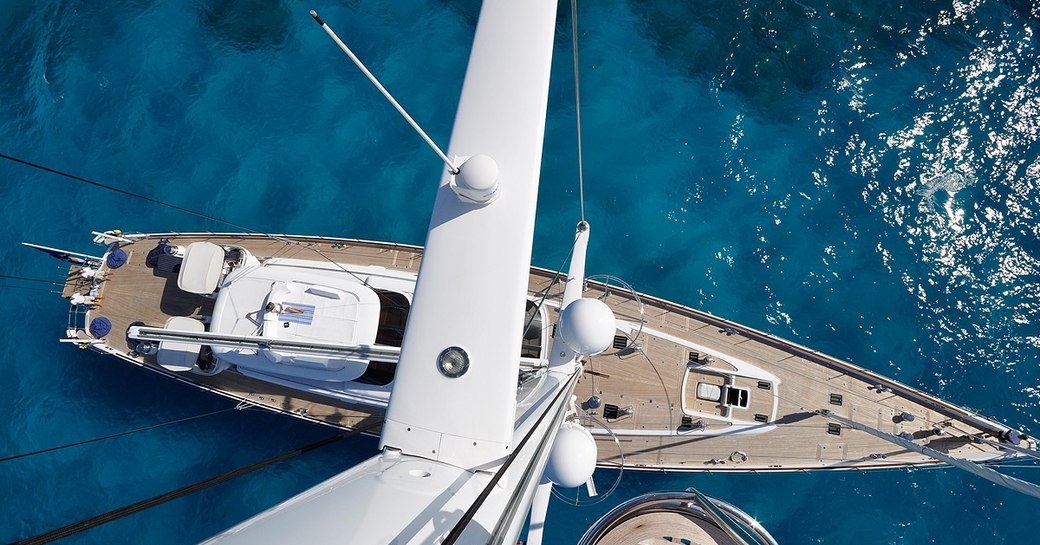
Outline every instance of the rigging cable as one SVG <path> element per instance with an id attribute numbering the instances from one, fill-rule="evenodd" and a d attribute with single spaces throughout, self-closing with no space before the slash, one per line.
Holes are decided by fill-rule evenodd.
<path id="1" fill-rule="evenodd" d="M 34 278 L 10 275 L 0 274 L 0 279 L 27 281 L 32 282 L 44 283 L 56 287 L 64 287 L 63 283 Z M 19 289 L 29 291 L 38 291 L 50 293 L 52 294 L 61 292 L 53 289 L 49 289 L 37 288 L 19 285 L 9 284 L 0 284 L 0 290 L 7 289 Z"/>
<path id="2" fill-rule="evenodd" d="M 1010 453 L 1014 452 L 1040 461 L 1040 452 L 1035 450 L 1018 446 L 1017 445 L 993 441 L 981 436 L 976 436 L 973 439 L 986 444 L 997 447 Z"/>
<path id="3" fill-rule="evenodd" d="M 583 165 L 582 134 L 580 97 L 579 70 L 578 41 L 577 10 L 577 0 L 571 0 L 572 34 L 574 75 L 575 87 L 575 103 L 577 134 L 578 163 L 579 185 L 579 197 L 581 216 L 581 220 L 585 222 L 585 215 L 583 181 Z"/>
<path id="4" fill-rule="evenodd" d="M 238 409 L 237 407 L 233 407 L 166 422 L 161 423 L 90 439 L 15 455 L 0 458 L 0 463 L 22 458 L 87 444 L 149 430 L 189 421 Z"/>
<path id="5" fill-rule="evenodd" d="M 8 155 L 0 153 L 1 158 L 40 170 L 61 176 L 76 181 L 101 188 L 163 206 L 209 220 L 247 231 L 254 232 L 251 229 L 217 217 L 166 202 L 109 185 L 94 181 L 72 174 Z"/>
<path id="6" fill-rule="evenodd" d="M 60 291 L 55 290 L 51 290 L 39 288 L 33 288 L 24 286 L 20 286 L 4 284 L 0 284 L 0 289 L 18 289 L 28 291 L 36 291 L 43 292 L 51 294 L 60 294 Z"/>
<path id="7" fill-rule="evenodd" d="M 844 425 L 898 445 L 910 450 L 940 461 L 973 474 L 979 477 L 1015 491 L 1038 498 L 1040 498 L 1040 485 L 1004 474 L 991 468 L 963 458 L 958 458 L 927 446 L 918 444 L 909 439 L 887 433 L 872 427 L 838 415 L 828 410 L 818 410 L 818 414 Z"/>
<path id="8" fill-rule="evenodd" d="M 0 274 L 0 279 L 8 279 L 19 280 L 49 284 L 55 286 L 64 286 L 64 283 L 56 282 L 50 280 L 19 276 Z"/>
<path id="9" fill-rule="evenodd" d="M 49 543 L 127 516 L 230 480 L 276 463 L 290 459 L 333 443 L 372 430 L 383 422 L 378 419 L 365 426 L 358 427 L 346 432 L 332 436 L 306 446 L 294 449 L 241 468 L 227 472 L 205 480 L 120 508 L 35 536 L 13 542 L 11 545 L 33 545 Z"/>
<path id="10" fill-rule="evenodd" d="M 460 174 L 460 169 L 438 146 L 369 70 L 353 52 L 324 21 L 315 10 L 311 10 L 310 15 L 353 62 L 357 67 L 382 94 L 446 165 L 452 175 Z"/>
<path id="11" fill-rule="evenodd" d="M 946 466 L 962 469 L 966 469 L 963 464 L 951 462 L 947 458 L 934 456 L 929 452 L 937 452 L 926 445 L 919 445 L 909 440 L 883 432 L 879 432 L 896 440 L 886 439 L 877 434 L 878 430 L 869 431 L 862 428 L 866 425 L 854 420 L 830 414 L 823 414 L 816 410 L 809 409 L 800 400 L 781 395 L 777 391 L 776 398 L 811 412 L 808 418 L 821 417 L 839 421 L 843 426 L 870 434 L 926 456 Z M 1036 451 L 986 439 L 980 435 L 967 432 L 950 423 L 950 427 L 964 434 L 963 438 L 987 444 L 1010 453 L 1014 452 L 1040 460 L 1040 454 Z M 997 465 L 1003 467 L 1015 467 L 1004 465 L 1006 458 L 994 459 L 975 462 L 966 458 L 960 458 L 948 453 L 943 453 L 946 457 L 966 463 L 970 463 L 980 466 Z M 1026 492 L 1014 486 L 1009 486 L 1003 482 L 999 482 L 976 471 L 968 469 L 969 471 L 983 478 L 1025 494 L 1039 497 L 1036 491 Z M 937 426 L 949 421 L 962 422 L 951 417 L 944 421 L 935 421 L 925 418 L 925 422 Z M 782 424 L 786 427 L 801 427 L 806 428 L 810 426 L 796 426 L 792 424 Z M 814 459 L 795 456 L 786 456 L 795 459 Z M 914 469 L 922 468 L 926 466 L 912 465 Z M 910 448 L 906 443 L 914 445 L 919 448 Z M 1027 483 L 1034 487 L 1038 486 L 1033 483 Z"/>
<path id="12" fill-rule="evenodd" d="M 536 311 L 528 320 L 525 326 L 523 335 L 526 336 L 535 319 L 538 315 L 537 311 L 541 309 L 549 295 L 552 288 L 556 285 L 563 273 L 563 267 L 572 257 L 574 249 L 574 244 L 572 244 L 568 253 L 557 269 L 552 279 L 547 287 L 545 288 L 541 298 L 536 306 Z M 547 324 L 543 329 L 549 327 Z"/>
<path id="13" fill-rule="evenodd" d="M 300 244 L 295 241 L 274 235 L 266 233 L 207 214 L 186 208 L 140 194 L 129 191 L 113 186 L 95 181 L 62 171 L 51 168 L 26 160 L 0 153 L 1 158 L 76 181 L 163 206 L 192 215 L 242 230 L 247 233 L 262 234 L 272 239 L 281 241 L 287 244 Z M 368 284 L 358 276 L 316 249 L 307 247 L 356 279 L 366 285 Z"/>
<path id="14" fill-rule="evenodd" d="M 561 387 L 549 404 L 538 418 L 530 430 L 515 447 L 513 451 L 495 473 L 475 500 L 441 543 L 445 545 L 454 545 L 465 530 L 485 501 L 496 488 L 499 482 L 505 475 L 512 463 L 523 450 L 527 443 L 541 426 L 543 420 L 553 412 L 558 414 L 562 406 L 558 406 L 563 395 L 571 395 L 582 372 L 576 371 Z"/>

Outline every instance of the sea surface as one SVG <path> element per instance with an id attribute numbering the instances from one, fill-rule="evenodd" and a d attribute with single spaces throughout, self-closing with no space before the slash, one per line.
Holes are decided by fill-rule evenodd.
<path id="1" fill-rule="evenodd" d="M 593 227 L 589 272 L 621 276 L 638 289 L 747 324 L 842 358 L 1032 432 L 1040 432 L 1040 48 L 1040 8 L 1032 1 L 716 0 L 630 0 L 579 5 L 586 216 Z M 105 357 L 56 342 L 64 334 L 69 306 L 43 281 L 63 278 L 65 266 L 19 245 L 22 240 L 100 255 L 89 231 L 258 230 L 423 243 L 441 167 L 437 159 L 307 15 L 316 8 L 439 143 L 447 144 L 479 8 L 477 1 L 323 2 L 194 0 L 189 2 L 5 0 L 0 11 L 0 152 L 230 222 L 233 226 L 0 159 L 0 301 L 5 332 L 0 343 L 0 458 L 211 413 L 185 422 L 0 463 L 0 543 L 31 536 L 228 471 L 329 436 L 329 429 L 261 411 L 235 411 L 228 402 Z M 548 543 L 573 543 L 607 508 L 643 492 L 694 486 L 751 512 L 784 544 L 1034 544 L 1040 502 L 949 469 L 708 476 L 626 472 L 612 498 L 591 508 L 551 503 Z M 354 438 L 68 538 L 66 543 L 195 543 L 351 466 L 376 451 L 376 440 Z M 533 263 L 550 269 L 562 266 L 579 212 L 569 4 L 560 6 Z M 1011 472 L 1036 481 L 1040 472 L 1024 467 Z"/>

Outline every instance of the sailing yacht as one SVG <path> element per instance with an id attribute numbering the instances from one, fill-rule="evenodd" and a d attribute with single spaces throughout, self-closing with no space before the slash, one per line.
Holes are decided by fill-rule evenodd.
<path id="1" fill-rule="evenodd" d="M 1033 455 L 1037 442 L 1013 428 L 865 369 L 711 314 L 644 294 L 611 277 L 585 277 L 583 256 L 592 228 L 583 221 L 577 226 L 568 274 L 529 267 L 556 8 L 555 2 L 517 3 L 489 0 L 484 3 L 425 246 L 281 234 L 97 233 L 103 256 L 78 256 L 66 279 L 63 295 L 73 302 L 66 341 L 245 403 L 336 427 L 367 430 L 381 435 L 381 452 L 368 461 L 215 537 L 217 543 L 294 541 L 320 542 L 514 542 L 529 511 L 540 521 L 551 482 L 573 488 L 587 481 L 596 465 L 674 471 L 786 471 L 887 468 L 950 463 L 975 464 Z"/>
<path id="2" fill-rule="evenodd" d="M 398 378 L 406 324 L 413 317 L 420 267 L 428 267 L 430 249 L 393 243 L 282 234 L 125 233 L 111 230 L 94 237 L 106 250 L 98 257 L 80 255 L 67 276 L 62 295 L 73 302 L 65 341 L 115 356 L 129 363 L 246 403 L 332 426 L 351 428 L 372 423 L 377 434 Z M 871 371 L 774 336 L 686 306 L 639 293 L 613 277 L 590 277 L 583 282 L 584 296 L 604 302 L 617 319 L 608 351 L 586 358 L 585 371 L 576 388 L 583 423 L 599 442 L 602 466 L 689 471 L 775 471 L 884 468 L 937 464 L 935 459 L 889 441 L 899 436 L 934 450 L 977 463 L 1021 455 L 1006 446 L 1036 449 L 1036 442 L 1011 427 Z M 525 256 L 525 302 L 513 308 L 522 340 L 512 357 L 518 362 L 517 385 L 546 371 L 559 342 L 556 335 L 565 283 L 557 272 L 528 266 Z M 472 281 L 463 298 L 483 298 L 500 288 L 501 272 Z M 480 242 L 486 261 L 497 261 L 506 243 L 496 239 Z M 442 299 L 437 321 L 450 324 L 458 301 Z M 885 439 L 850 427 L 835 417 L 859 422 L 885 433 Z M 452 149 L 461 162 L 480 151 Z M 445 231 L 442 219 L 436 216 L 430 232 Z M 440 190 L 453 196 L 454 175 Z M 460 238 L 475 239 L 477 233 L 463 233 Z M 528 130 L 541 136 L 541 124 Z M 464 282 L 460 271 L 451 282 Z"/>
<path id="3" fill-rule="evenodd" d="M 93 304 L 72 305 L 66 341 L 112 355 L 127 362 L 239 401 L 328 425 L 349 428 L 381 421 L 398 374 L 405 325 L 413 312 L 417 278 L 426 253 L 419 247 L 359 240 L 264 234 L 108 234 L 98 237 L 109 244 L 97 261 L 98 275 L 84 279 L 80 265 L 69 268 L 64 297 L 96 295 Z M 843 424 L 832 416 L 851 419 L 957 457 L 978 462 L 1017 456 L 1007 445 L 1035 448 L 1034 440 L 1005 425 L 873 372 L 740 324 L 632 290 L 613 279 L 592 277 L 583 283 L 584 296 L 605 302 L 617 319 L 607 352 L 587 358 L 585 372 L 576 388 L 582 420 L 600 444 L 601 466 L 688 471 L 772 471 L 886 468 L 939 463 L 934 459 Z M 524 304 L 514 310 L 522 340 L 512 357 L 519 365 L 517 385 L 546 371 L 557 340 L 553 334 L 560 315 L 565 282 L 553 271 L 527 267 Z"/>

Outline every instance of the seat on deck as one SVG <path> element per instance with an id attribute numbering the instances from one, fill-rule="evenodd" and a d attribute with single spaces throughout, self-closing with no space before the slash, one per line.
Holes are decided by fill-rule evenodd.
<path id="1" fill-rule="evenodd" d="M 172 341 L 161 341 L 156 355 L 157 361 L 162 367 L 168 370 L 177 372 L 190 371 L 195 365 L 201 348 L 201 344 Z M 188 317 L 175 317 L 168 318 L 164 327 L 169 330 L 192 332 L 205 332 L 205 326 L 201 321 Z"/>
<path id="2" fill-rule="evenodd" d="M 187 247 L 178 276 L 178 286 L 181 290 L 191 293 L 203 295 L 212 294 L 216 289 L 223 275 L 225 263 L 225 250 L 221 246 L 208 242 L 194 242 Z"/>
<path id="3" fill-rule="evenodd" d="M 722 389 L 719 385 L 701 382 L 698 384 L 696 394 L 698 399 L 713 402 L 717 402 L 721 400 L 722 396 Z"/>

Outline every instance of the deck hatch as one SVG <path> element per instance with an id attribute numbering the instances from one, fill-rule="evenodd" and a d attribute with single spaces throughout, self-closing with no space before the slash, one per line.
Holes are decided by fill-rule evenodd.
<path id="1" fill-rule="evenodd" d="M 771 382 L 767 381 L 758 381 L 756 386 L 760 389 L 766 390 L 770 390 L 771 388 Z"/>
<path id="2" fill-rule="evenodd" d="M 613 349 L 623 349 L 627 347 L 628 342 L 628 338 L 624 335 L 615 335 L 613 339 Z"/>
<path id="3" fill-rule="evenodd" d="M 839 405 L 839 406 L 843 404 L 843 398 L 842 394 L 836 394 L 832 393 L 829 397 L 829 403 L 833 405 Z"/>
<path id="4" fill-rule="evenodd" d="M 827 433 L 832 435 L 836 435 L 841 436 L 841 428 L 840 424 L 836 423 L 829 423 L 827 427 Z"/>
<path id="5" fill-rule="evenodd" d="M 411 302 L 403 294 L 387 290 L 374 290 L 379 298 L 380 309 L 376 340 L 376 344 L 398 347 L 402 346 L 403 340 L 404 328 L 407 322 L 407 317 Z"/>
<path id="6" fill-rule="evenodd" d="M 748 407 L 749 401 L 749 394 L 748 390 L 730 387 L 726 389 L 726 404 L 730 406 L 736 406 L 742 408 Z"/>
<path id="7" fill-rule="evenodd" d="M 605 419 L 611 420 L 618 419 L 620 411 L 620 407 L 616 405 L 610 404 L 605 404 L 604 406 L 603 415 Z"/>
<path id="8" fill-rule="evenodd" d="M 768 416 L 764 414 L 756 413 L 754 416 L 754 421 L 764 423 L 768 421 Z"/>

